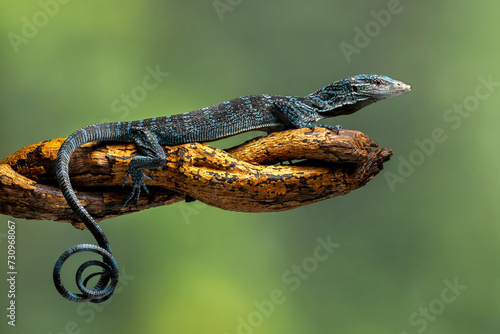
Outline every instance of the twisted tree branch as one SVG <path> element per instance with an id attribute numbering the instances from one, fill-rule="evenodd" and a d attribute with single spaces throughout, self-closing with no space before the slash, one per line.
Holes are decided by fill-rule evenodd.
<path id="1" fill-rule="evenodd" d="M 378 145 L 362 132 L 343 130 L 338 133 L 323 128 L 286 130 L 253 140 L 225 151 L 204 144 L 194 143 L 165 148 L 167 159 L 164 167 L 147 173 L 153 179 L 147 183 L 150 193 L 141 197 L 138 205 L 122 206 L 131 189 L 120 186 L 126 176 L 128 163 L 133 156 L 138 154 L 135 145 L 119 143 L 90 143 L 76 150 L 71 159 L 69 173 L 79 199 L 93 217 L 100 220 L 192 198 L 226 210 L 249 212 L 265 212 L 286 210 L 347 193 L 364 185 L 380 172 L 382 165 L 392 154 L 390 149 L 371 150 Z M 76 228 L 85 228 L 78 221 L 59 190 L 52 165 L 64 137 L 27 146 L 0 161 L 0 213 L 25 219 L 43 219 L 72 222 Z M 282 161 L 302 159 L 291 164 L 274 165 Z"/>

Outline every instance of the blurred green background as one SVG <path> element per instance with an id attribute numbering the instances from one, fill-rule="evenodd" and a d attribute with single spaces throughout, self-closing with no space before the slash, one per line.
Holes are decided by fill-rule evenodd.
<path id="1" fill-rule="evenodd" d="M 440 1 L 235 1 L 69 1 L 44 0 L 5 2 L 1 5 L 0 86 L 0 158 L 31 143 L 64 136 L 85 125 L 108 120 L 119 121 L 181 113 L 240 96 L 263 93 L 303 96 L 333 81 L 360 73 L 384 74 L 412 85 L 412 93 L 376 104 L 350 116 L 325 122 L 363 131 L 382 146 L 392 148 L 395 154 L 382 173 L 365 187 L 347 195 L 283 213 L 255 214 L 228 212 L 198 203 L 180 203 L 102 222 L 121 270 L 120 288 L 105 304 L 74 304 L 62 298 L 54 289 L 51 276 L 54 262 L 64 249 L 83 242 L 95 243 L 88 232 L 75 230 L 68 224 L 45 221 L 29 221 L 1 216 L 0 251 L 5 274 L 7 219 L 17 221 L 17 327 L 7 326 L 7 280 L 0 282 L 1 333 L 397 333 L 498 333 L 500 329 L 500 252 L 498 152 L 500 45 L 497 39 L 499 3 L 494 1 L 472 2 Z M 120 98 L 142 84 L 149 67 L 167 73 L 156 87 L 128 105 Z M 317 252 L 318 239 L 336 244 L 333 253 Z M 441 132 L 440 140 L 431 140 L 434 131 Z M 234 140 L 247 140 L 248 134 Z M 66 271 L 68 281 L 74 273 Z"/>

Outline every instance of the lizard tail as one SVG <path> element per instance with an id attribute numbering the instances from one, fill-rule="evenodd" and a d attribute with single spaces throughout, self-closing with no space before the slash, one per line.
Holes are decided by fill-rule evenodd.
<path id="1" fill-rule="evenodd" d="M 59 150 L 56 161 L 56 175 L 62 192 L 69 205 L 95 238 L 99 246 L 88 244 L 81 244 L 70 248 L 61 255 L 54 266 L 53 277 L 56 288 L 62 296 L 69 300 L 76 302 L 91 301 L 89 302 L 99 303 L 108 299 L 113 293 L 118 281 L 118 266 L 111 252 L 111 248 L 105 235 L 100 227 L 82 205 L 79 201 L 71 185 L 68 169 L 69 161 L 72 154 L 79 146 L 89 142 L 105 140 L 121 140 L 117 136 L 110 133 L 114 132 L 109 128 L 114 125 L 109 123 L 105 123 L 100 125 L 95 125 L 80 129 L 71 135 L 64 141 Z M 75 294 L 67 290 L 62 283 L 61 278 L 61 268 L 65 261 L 72 255 L 82 251 L 88 251 L 96 253 L 102 256 L 103 261 L 93 260 L 87 261 L 78 268 L 76 276 L 76 282 L 81 294 Z M 91 274 L 82 281 L 82 274 L 85 269 L 91 266 L 100 266 L 102 271 Z M 102 275 L 93 289 L 87 289 L 86 286 L 89 280 L 96 275 Z"/>

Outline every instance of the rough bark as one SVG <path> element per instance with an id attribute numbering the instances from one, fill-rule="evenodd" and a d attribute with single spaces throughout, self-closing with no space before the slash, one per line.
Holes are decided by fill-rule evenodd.
<path id="1" fill-rule="evenodd" d="M 123 189 L 121 184 L 125 178 L 128 163 L 132 157 L 139 154 L 133 144 L 115 143 L 91 143 L 78 148 L 72 156 L 69 169 L 72 183 L 82 204 L 96 220 L 100 220 L 192 198 L 226 210 L 249 212 L 283 211 L 347 193 L 364 185 L 380 172 L 382 165 L 392 154 L 390 149 L 371 150 L 378 145 L 362 132 L 343 130 L 338 133 L 317 127 L 314 131 L 307 129 L 288 130 L 253 140 L 225 151 L 204 144 L 194 143 L 165 148 L 168 160 L 163 168 L 146 172 L 153 180 L 146 182 L 150 193 L 142 195 L 138 205 L 132 204 L 123 208 L 123 202 L 130 192 L 129 182 Z M 83 228 L 59 191 L 52 166 L 64 137 L 30 145 L 14 153 L 0 162 L 0 213 L 20 218 L 71 221 L 76 228 Z M 276 164 L 294 159 L 291 163 Z"/>

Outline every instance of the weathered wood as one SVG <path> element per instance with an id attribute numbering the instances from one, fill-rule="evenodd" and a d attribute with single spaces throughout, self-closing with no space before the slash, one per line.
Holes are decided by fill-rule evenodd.
<path id="1" fill-rule="evenodd" d="M 147 172 L 153 179 L 146 182 L 151 193 L 142 195 L 139 204 L 122 207 L 123 202 L 130 191 L 129 185 L 122 189 L 121 185 L 126 175 L 128 162 L 137 152 L 134 144 L 112 143 L 90 143 L 76 150 L 71 159 L 69 171 L 73 185 L 81 202 L 97 221 L 157 206 L 169 204 L 184 200 L 187 196 L 226 210 L 249 212 L 265 212 L 286 210 L 347 193 L 364 185 L 383 168 L 382 163 L 388 160 L 392 154 L 390 149 L 372 150 L 378 144 L 359 131 L 340 130 L 340 134 L 318 127 L 314 131 L 307 129 L 288 130 L 253 140 L 226 151 L 214 148 L 206 144 L 194 143 L 165 148 L 168 160 L 163 168 Z M 60 221 L 72 221 L 77 219 L 59 190 L 52 164 L 64 139 L 60 138 L 27 146 L 0 162 L 0 213 L 27 219 L 46 219 Z M 296 159 L 307 159 L 293 164 L 272 165 L 279 162 Z M 74 227 L 83 228 L 83 224 L 74 221 Z"/>

